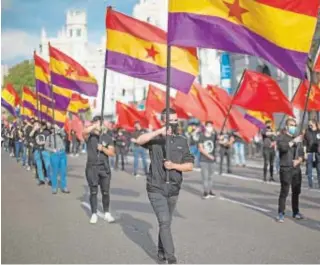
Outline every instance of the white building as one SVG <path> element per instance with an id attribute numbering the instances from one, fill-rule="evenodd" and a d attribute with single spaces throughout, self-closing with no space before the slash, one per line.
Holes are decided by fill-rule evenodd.
<path id="1" fill-rule="evenodd" d="M 4 78 L 4 77 L 8 75 L 9 71 L 9 69 L 8 65 L 1 65 L 1 87 L 3 86 Z"/>

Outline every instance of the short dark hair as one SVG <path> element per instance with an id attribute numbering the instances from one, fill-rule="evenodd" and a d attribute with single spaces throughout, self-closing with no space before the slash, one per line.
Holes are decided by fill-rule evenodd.
<path id="1" fill-rule="evenodd" d="M 102 117 L 99 115 L 95 116 L 94 117 L 92 120 L 92 122 L 102 121 Z"/>
<path id="2" fill-rule="evenodd" d="M 296 124 L 297 123 L 295 119 L 290 117 L 289 118 L 288 117 L 286 121 L 286 125 L 287 127 L 290 122 L 294 122 Z"/>
<path id="3" fill-rule="evenodd" d="M 162 110 L 161 115 L 161 120 L 164 121 L 166 116 L 166 108 Z M 176 114 L 176 112 L 173 108 L 169 108 L 169 115 L 172 114 Z"/>
<path id="4" fill-rule="evenodd" d="M 210 124 L 213 125 L 213 122 L 211 121 L 206 121 L 205 123 L 205 127 L 206 126 Z"/>

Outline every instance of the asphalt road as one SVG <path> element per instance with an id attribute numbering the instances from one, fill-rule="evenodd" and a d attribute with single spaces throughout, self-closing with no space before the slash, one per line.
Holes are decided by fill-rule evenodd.
<path id="1" fill-rule="evenodd" d="M 32 173 L 24 170 L 6 153 L 2 153 L 2 263 L 134 263 L 138 264 L 155 263 L 157 230 L 157 222 L 146 196 L 144 178 L 135 179 L 131 174 L 124 172 L 114 172 L 111 187 L 111 209 L 117 220 L 116 224 L 108 224 L 101 217 L 96 225 L 89 225 L 89 215 L 88 192 L 84 175 L 85 156 L 70 158 L 68 171 L 70 194 L 52 195 L 49 186 L 38 187 Z M 201 199 L 202 190 L 199 171 L 184 175 L 185 179 L 179 200 L 172 227 L 177 256 L 180 263 L 320 263 L 320 191 L 303 188 L 301 198 L 301 211 L 307 218 L 301 222 L 288 217 L 283 224 L 275 222 L 279 189 L 278 183 L 261 183 L 261 169 L 247 168 L 235 168 L 232 175 L 215 176 L 215 191 L 218 197 L 206 201 Z M 291 216 L 290 198 L 288 198 L 286 213 Z M 103 209 L 100 203 L 99 210 Z"/>

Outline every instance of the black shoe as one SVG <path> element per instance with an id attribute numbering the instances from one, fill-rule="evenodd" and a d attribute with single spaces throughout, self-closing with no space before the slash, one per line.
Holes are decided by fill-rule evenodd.
<path id="1" fill-rule="evenodd" d="M 38 184 L 38 186 L 45 185 L 45 182 L 43 181 L 39 181 Z"/>
<path id="2" fill-rule="evenodd" d="M 62 189 L 61 192 L 67 194 L 69 194 L 71 192 L 67 189 Z"/>
<path id="3" fill-rule="evenodd" d="M 217 196 L 211 191 L 210 190 L 209 195 L 212 199 L 213 198 Z"/>
<path id="4" fill-rule="evenodd" d="M 166 262 L 165 254 L 162 252 L 158 252 L 158 256 L 157 256 L 159 264 L 165 264 Z"/>
<path id="5" fill-rule="evenodd" d="M 230 170 L 227 171 L 228 174 L 232 174 L 232 171 Z"/>
<path id="6" fill-rule="evenodd" d="M 204 192 L 202 198 L 205 199 L 209 199 L 210 197 L 208 193 L 206 192 Z"/>
<path id="7" fill-rule="evenodd" d="M 48 186 L 52 186 L 52 185 L 51 181 L 48 181 L 47 185 L 48 183 Z"/>
<path id="8" fill-rule="evenodd" d="M 271 182 L 275 182 L 274 178 L 272 177 L 270 177 L 269 181 Z"/>

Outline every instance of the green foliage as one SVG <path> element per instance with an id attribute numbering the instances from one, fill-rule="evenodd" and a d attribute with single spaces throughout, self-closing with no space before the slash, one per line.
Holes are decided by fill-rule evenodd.
<path id="1" fill-rule="evenodd" d="M 23 85 L 30 87 L 33 91 L 35 86 L 34 69 L 34 65 L 33 61 L 26 60 L 22 62 L 17 64 L 9 69 L 9 74 L 5 77 L 4 78 L 4 87 L 7 83 L 11 83 L 21 97 Z"/>

